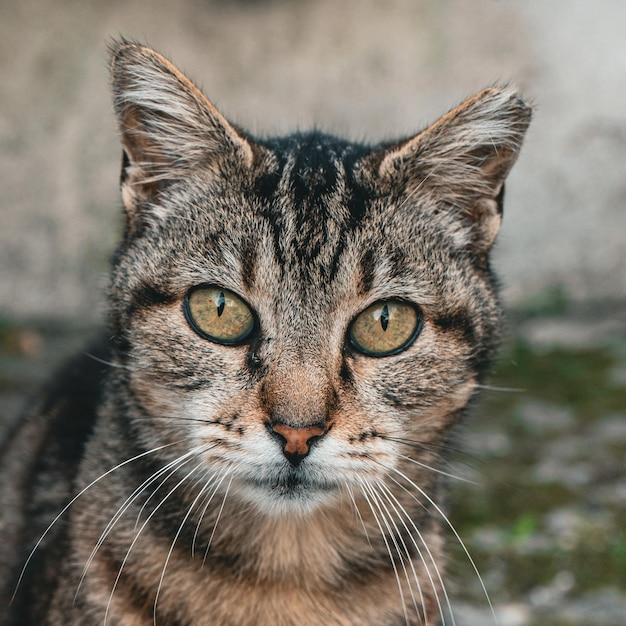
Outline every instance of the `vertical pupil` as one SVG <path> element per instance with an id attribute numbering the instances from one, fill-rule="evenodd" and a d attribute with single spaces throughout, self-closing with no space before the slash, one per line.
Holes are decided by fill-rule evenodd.
<path id="1" fill-rule="evenodd" d="M 389 313 L 388 306 L 384 304 L 380 317 L 380 321 L 383 331 L 386 331 L 389 323 Z"/>
<path id="2" fill-rule="evenodd" d="M 217 312 L 219 318 L 223 313 L 225 306 L 225 297 L 223 292 L 220 292 L 219 296 L 217 300 Z"/>

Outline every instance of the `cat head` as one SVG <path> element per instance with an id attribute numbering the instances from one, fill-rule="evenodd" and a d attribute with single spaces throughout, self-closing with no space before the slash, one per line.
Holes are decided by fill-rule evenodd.
<path id="1" fill-rule="evenodd" d="M 127 230 L 114 262 L 111 292 L 111 323 L 128 411 L 137 417 L 136 430 L 151 445 L 171 443 L 203 460 L 211 472 L 228 477 L 237 493 L 264 508 L 278 510 L 324 502 L 361 481 L 376 481 L 401 467 L 408 452 L 426 465 L 434 465 L 449 431 L 475 391 L 494 355 L 500 314 L 488 256 L 502 217 L 503 181 L 517 157 L 531 112 L 514 90 L 494 87 L 480 92 L 419 133 L 404 140 L 376 146 L 354 144 L 316 132 L 271 139 L 253 138 L 227 121 L 193 83 L 157 52 L 125 40 L 113 46 L 111 67 L 115 107 L 124 151 L 121 183 Z"/>

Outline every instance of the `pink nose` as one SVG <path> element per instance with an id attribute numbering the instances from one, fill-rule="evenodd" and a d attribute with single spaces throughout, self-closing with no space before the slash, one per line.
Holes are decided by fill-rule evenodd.
<path id="1" fill-rule="evenodd" d="M 314 426 L 299 428 L 295 428 L 282 423 L 276 423 L 269 426 L 272 432 L 277 434 L 284 442 L 283 453 L 292 465 L 296 466 L 309 454 L 311 445 L 318 439 L 323 436 L 326 432 L 324 428 L 318 426 Z"/>

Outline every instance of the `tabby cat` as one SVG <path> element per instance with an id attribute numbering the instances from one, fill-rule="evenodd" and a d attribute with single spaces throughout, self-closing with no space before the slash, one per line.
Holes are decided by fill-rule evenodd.
<path id="1" fill-rule="evenodd" d="M 2 448 L 0 571 L 3 625 L 221 626 L 391 626 L 451 623 L 442 544 L 447 521 L 442 505 L 445 456 L 450 433 L 476 395 L 494 355 L 500 319 L 496 288 L 488 257 L 502 217 L 503 182 L 517 156 L 532 113 L 514 89 L 486 88 L 413 137 L 373 146 L 352 143 L 316 131 L 269 139 L 256 139 L 228 122 L 190 81 L 161 55 L 137 43 L 118 41 L 111 49 L 113 97 L 124 151 L 121 184 L 126 229 L 113 263 L 108 331 L 104 339 L 68 365 L 35 409 L 23 419 Z"/>

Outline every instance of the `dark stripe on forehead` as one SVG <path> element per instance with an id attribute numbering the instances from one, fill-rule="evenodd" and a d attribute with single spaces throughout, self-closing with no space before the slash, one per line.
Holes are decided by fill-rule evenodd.
<path id="1" fill-rule="evenodd" d="M 323 143 L 314 135 L 303 137 L 298 147 L 290 174 L 290 187 L 293 191 L 293 200 L 296 205 L 305 204 L 312 208 L 320 206 L 324 201 L 324 197 L 332 193 L 337 183 L 338 178 L 337 161 L 337 156 L 333 148 Z"/>
<path id="2" fill-rule="evenodd" d="M 281 232 L 282 216 L 280 211 L 279 188 L 285 166 L 285 156 L 281 150 L 273 150 L 273 161 L 271 170 L 267 170 L 256 177 L 249 193 L 249 199 L 253 207 L 257 207 L 259 217 L 263 218 L 269 226 L 273 241 L 274 250 L 279 267 L 283 268 L 285 261 Z M 273 148 L 269 144 L 267 148 Z"/>
<path id="3" fill-rule="evenodd" d="M 252 188 L 252 192 L 254 199 L 259 201 L 265 205 L 270 204 L 274 199 L 277 192 L 278 186 L 281 179 L 281 173 L 285 163 L 281 163 L 277 170 L 265 172 L 257 177 Z"/>
<path id="4" fill-rule="evenodd" d="M 265 147 L 272 151 L 272 170 L 258 177 L 251 191 L 261 216 L 267 220 L 273 240 L 277 260 L 281 268 L 305 273 L 323 273 L 330 282 L 337 274 L 348 233 L 356 227 L 365 213 L 369 193 L 357 182 L 353 169 L 360 158 L 369 150 L 365 147 L 339 140 L 321 133 L 313 132 L 265 142 Z"/>
<path id="5" fill-rule="evenodd" d="M 372 199 L 374 194 L 372 190 L 365 187 L 362 183 L 357 180 L 357 173 L 355 169 L 356 164 L 360 155 L 348 155 L 345 164 L 345 169 L 348 195 L 347 200 L 347 206 L 351 220 L 351 228 L 355 228 L 361 221 L 366 213 L 367 206 Z"/>
<path id="6" fill-rule="evenodd" d="M 251 289 L 255 282 L 257 266 L 257 248 L 253 236 L 249 235 L 243 235 L 240 252 L 241 281 L 247 289 Z"/>
<path id="7" fill-rule="evenodd" d="M 377 261 L 376 255 L 372 249 L 366 249 L 361 258 L 360 264 L 361 272 L 361 282 L 364 293 L 371 292 L 373 285 L 375 272 Z"/>
<path id="8" fill-rule="evenodd" d="M 358 180 L 358 162 L 362 155 L 364 150 L 354 150 L 342 155 L 342 161 L 345 180 L 345 197 L 342 199 L 348 211 L 348 222 L 342 230 L 340 240 L 336 247 L 334 255 L 330 265 L 329 278 L 333 280 L 339 269 L 339 263 L 347 242 L 349 234 L 358 228 L 367 212 L 367 208 L 373 196 L 372 190 L 365 187 L 363 183 Z"/>

